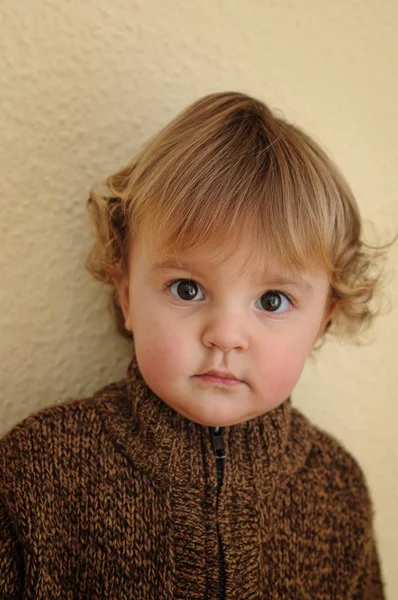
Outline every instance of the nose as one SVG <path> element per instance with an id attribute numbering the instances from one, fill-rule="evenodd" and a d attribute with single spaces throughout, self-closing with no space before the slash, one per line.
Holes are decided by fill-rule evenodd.
<path id="1" fill-rule="evenodd" d="M 243 351 L 247 350 L 249 345 L 249 334 L 247 326 L 244 319 L 240 318 L 235 314 L 224 315 L 220 316 L 213 316 L 208 322 L 204 328 L 202 336 L 202 342 L 205 347 L 210 348 L 214 346 L 225 352 L 229 351 L 233 349 Z"/>

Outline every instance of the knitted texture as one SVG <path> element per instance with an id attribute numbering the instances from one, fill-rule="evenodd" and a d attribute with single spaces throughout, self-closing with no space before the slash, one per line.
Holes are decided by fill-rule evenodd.
<path id="1" fill-rule="evenodd" d="M 133 359 L 123 380 L 104 387 L 91 397 L 68 401 L 28 417 L 0 440 L 0 599 L 117 599 L 217 599 L 219 574 L 219 531 L 225 566 L 225 597 L 229 599 L 310 600 L 378 600 L 384 598 L 377 552 L 373 535 L 373 509 L 364 477 L 354 458 L 334 439 L 314 426 L 291 405 L 290 399 L 266 415 L 224 429 L 225 457 L 223 480 L 218 502 L 216 464 L 208 428 L 180 416 L 150 391 Z"/>

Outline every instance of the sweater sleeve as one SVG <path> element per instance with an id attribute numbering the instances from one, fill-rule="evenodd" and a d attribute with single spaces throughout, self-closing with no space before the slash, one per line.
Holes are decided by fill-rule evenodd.
<path id="1" fill-rule="evenodd" d="M 367 583 L 364 598 L 367 600 L 384 600 L 385 596 L 384 597 L 383 585 L 379 557 L 374 539 L 373 537 L 369 556 L 367 574 Z"/>
<path id="2" fill-rule="evenodd" d="M 10 518 L 0 498 L 0 598 L 7 600 L 16 600 L 21 597 L 22 563 L 22 559 L 18 539 Z"/>
<path id="3" fill-rule="evenodd" d="M 385 600 L 383 580 L 382 577 L 378 552 L 373 534 L 369 545 L 369 549 L 365 557 L 364 564 L 356 588 L 351 600 Z"/>

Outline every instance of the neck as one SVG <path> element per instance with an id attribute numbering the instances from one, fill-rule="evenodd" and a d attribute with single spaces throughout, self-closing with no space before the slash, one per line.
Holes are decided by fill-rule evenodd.
<path id="1" fill-rule="evenodd" d="M 129 365 L 127 375 L 127 392 L 134 429 L 142 451 L 142 442 L 146 447 L 145 457 L 141 454 L 144 468 L 150 469 L 154 477 L 161 479 L 167 474 L 185 471 L 184 477 L 193 478 L 200 468 L 199 464 L 203 451 L 214 453 L 214 445 L 209 434 L 217 429 L 195 423 L 182 416 L 155 395 L 145 382 L 134 357 Z M 242 423 L 221 428 L 222 432 L 222 448 L 229 463 L 238 465 L 252 463 L 260 460 L 264 469 L 264 461 L 269 474 L 276 474 L 283 462 L 289 439 L 291 412 L 291 402 L 289 397 L 284 403 L 266 414 Z"/>

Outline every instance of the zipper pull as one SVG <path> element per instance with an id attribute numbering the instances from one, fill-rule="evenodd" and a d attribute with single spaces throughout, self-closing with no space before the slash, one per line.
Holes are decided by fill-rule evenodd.
<path id="1" fill-rule="evenodd" d="M 214 453 L 217 459 L 224 459 L 226 458 L 224 442 L 223 435 L 223 427 L 210 427 L 210 431 L 212 442 Z"/>

